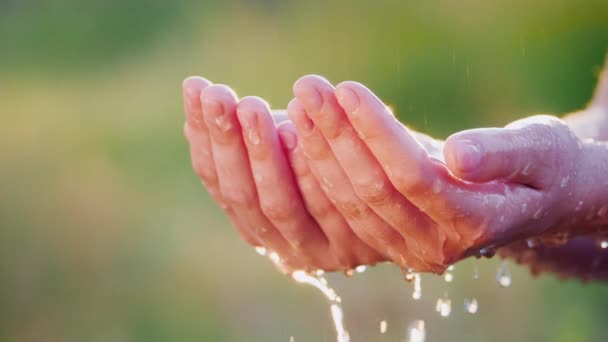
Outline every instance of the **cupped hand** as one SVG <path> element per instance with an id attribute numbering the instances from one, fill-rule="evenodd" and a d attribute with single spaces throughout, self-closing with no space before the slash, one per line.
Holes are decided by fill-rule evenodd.
<path id="1" fill-rule="evenodd" d="M 332 204 L 325 198 L 317 196 L 315 186 L 305 175 L 307 166 L 303 164 L 297 169 L 300 173 L 299 181 L 304 184 L 307 196 L 301 195 L 291 168 L 287 159 L 268 105 L 261 98 L 249 97 L 239 100 L 233 90 L 224 85 L 213 85 L 207 80 L 200 77 L 189 77 L 183 83 L 184 108 L 186 113 L 185 135 L 190 145 L 190 151 L 193 167 L 212 197 L 228 215 L 243 239 L 252 246 L 263 247 L 271 254 L 279 257 L 274 260 L 284 272 L 301 269 L 310 271 L 318 269 L 331 270 L 346 270 L 362 264 L 373 264 L 384 259 L 356 236 L 341 217 L 331 210 Z M 294 142 L 284 138 L 285 146 Z"/>
<path id="2" fill-rule="evenodd" d="M 388 108 L 369 90 L 359 83 L 345 82 L 335 87 L 319 76 L 306 76 L 294 85 L 295 98 L 289 105 L 289 116 L 295 124 L 299 143 L 306 157 L 310 170 L 325 194 L 359 237 L 386 257 L 401 266 L 423 271 L 441 272 L 448 265 L 465 257 L 520 239 L 542 234 L 563 222 L 564 213 L 576 211 L 576 176 L 581 158 L 582 143 L 559 118 L 538 116 L 518 121 L 502 129 L 481 129 L 461 132 L 447 139 L 444 148 L 445 162 L 433 152 L 437 144 L 421 141 L 414 133 L 397 121 Z"/>

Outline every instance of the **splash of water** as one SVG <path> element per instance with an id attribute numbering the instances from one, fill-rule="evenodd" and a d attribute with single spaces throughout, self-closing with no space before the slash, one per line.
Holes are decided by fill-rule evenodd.
<path id="1" fill-rule="evenodd" d="M 418 320 L 411 322 L 408 328 L 408 337 L 406 341 L 407 342 L 424 342 L 426 338 L 425 322 L 422 320 Z"/>
<path id="2" fill-rule="evenodd" d="M 403 268 L 405 269 L 402 269 L 404 280 L 409 283 L 410 281 L 411 283 L 414 279 L 414 274 L 413 270 L 408 268 L 407 269 Z"/>
<path id="3" fill-rule="evenodd" d="M 335 328 L 338 342 L 349 342 L 350 338 L 348 333 L 344 326 L 343 319 L 343 311 L 341 305 L 341 299 L 332 288 L 328 286 L 326 279 L 313 275 L 309 274 L 304 271 L 294 271 L 291 275 L 296 282 L 310 285 L 316 288 L 324 294 L 327 299 L 331 302 L 331 313 Z"/>
<path id="4" fill-rule="evenodd" d="M 267 252 L 266 248 L 258 246 L 259 247 L 255 247 L 255 249 L 256 253 L 257 253 L 262 256 L 266 256 Z"/>
<path id="5" fill-rule="evenodd" d="M 323 282 L 324 278 L 317 277 L 309 274 L 304 271 L 294 271 L 291 275 L 296 282 L 310 285 L 316 288 L 322 292 L 329 301 L 337 303 L 341 303 L 341 299 L 336 293 L 333 289 L 328 286 L 326 281 Z"/>
<path id="6" fill-rule="evenodd" d="M 419 273 L 414 273 L 413 278 L 414 276 L 414 290 L 412 294 L 412 298 L 415 300 L 417 300 L 421 299 L 421 277 Z"/>
<path id="7" fill-rule="evenodd" d="M 449 297 L 445 296 L 438 298 L 438 299 L 436 303 L 436 311 L 443 317 L 448 317 L 451 313 L 451 300 Z"/>
<path id="8" fill-rule="evenodd" d="M 498 283 L 501 287 L 506 288 L 510 286 L 512 282 L 512 280 L 510 272 L 507 264 L 504 260 L 500 265 L 497 270 L 496 277 L 496 279 Z"/>
<path id="9" fill-rule="evenodd" d="M 470 299 L 465 299 L 464 303 L 465 311 L 471 314 L 473 314 L 477 313 L 479 306 L 477 299 L 474 297 Z"/>
<path id="10" fill-rule="evenodd" d="M 350 337 L 347 331 L 344 326 L 343 321 L 343 310 L 339 304 L 335 303 L 331 305 L 331 312 L 333 320 L 337 335 L 337 342 L 350 342 Z"/>
<path id="11" fill-rule="evenodd" d="M 382 320 L 381 322 L 380 320 L 379 330 L 381 334 L 385 334 L 387 331 L 387 322 L 386 320 Z"/>
<path id="12" fill-rule="evenodd" d="M 445 273 L 444 274 L 444 278 L 445 282 L 449 283 L 453 281 L 454 277 L 454 276 L 453 272 L 455 268 L 454 265 L 452 265 L 447 268 Z"/>

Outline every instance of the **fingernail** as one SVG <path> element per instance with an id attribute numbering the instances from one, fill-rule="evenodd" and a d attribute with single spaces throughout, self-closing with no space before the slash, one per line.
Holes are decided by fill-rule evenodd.
<path id="1" fill-rule="evenodd" d="M 300 123 L 300 129 L 301 129 L 305 132 L 310 132 L 313 130 L 314 126 L 314 122 L 308 117 L 307 113 L 303 113 L 303 114 L 299 123 Z"/>
<path id="2" fill-rule="evenodd" d="M 472 141 L 468 140 L 463 140 L 457 142 L 456 156 L 459 168 L 465 172 L 472 172 L 476 170 L 480 165 L 481 159 L 481 148 L 477 144 Z"/>
<path id="3" fill-rule="evenodd" d="M 289 131 L 283 129 L 279 131 L 279 133 L 281 140 L 283 144 L 288 150 L 292 150 L 296 148 L 297 142 L 297 138 L 295 134 L 293 132 Z"/>
<path id="4" fill-rule="evenodd" d="M 189 98 L 195 98 L 199 95 L 197 91 L 193 88 L 191 87 L 187 87 L 186 90 L 186 94 L 187 94 Z"/>
<path id="5" fill-rule="evenodd" d="M 323 100 L 321 95 L 317 89 L 313 87 L 305 86 L 296 88 L 295 92 L 297 97 L 299 97 L 307 111 L 312 112 L 317 112 L 321 109 Z"/>
<path id="6" fill-rule="evenodd" d="M 225 115 L 223 106 L 217 101 L 205 98 L 203 101 L 203 109 L 204 113 L 222 132 L 226 132 L 233 128 L 233 125 L 230 121 L 229 116 Z"/>
<path id="7" fill-rule="evenodd" d="M 239 111 L 238 115 L 241 125 L 243 129 L 246 133 L 246 137 L 250 144 L 256 145 L 260 143 L 260 136 L 258 130 L 257 117 L 255 112 L 247 111 Z"/>
<path id="8" fill-rule="evenodd" d="M 336 95 L 339 103 L 346 112 L 350 115 L 355 115 L 359 107 L 359 99 L 357 95 L 356 95 L 354 91 L 346 87 L 341 87 L 336 90 Z"/>

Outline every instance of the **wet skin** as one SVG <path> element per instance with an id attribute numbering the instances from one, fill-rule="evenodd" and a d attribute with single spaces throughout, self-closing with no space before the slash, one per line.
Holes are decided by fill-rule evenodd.
<path id="1" fill-rule="evenodd" d="M 281 256 L 283 270 L 305 269 L 346 270 L 359 265 L 390 261 L 404 268 L 440 273 L 449 265 L 478 252 L 481 248 L 502 246 L 532 237 L 547 237 L 563 232 L 573 235 L 592 234 L 608 221 L 608 147 L 598 141 L 605 138 L 581 133 L 604 124 L 608 86 L 605 76 L 589 109 L 564 120 L 551 116 L 533 116 L 499 128 L 474 129 L 456 133 L 443 142 L 412 131 L 396 120 L 388 108 L 367 87 L 355 82 L 345 82 L 335 86 L 319 76 L 305 76 L 294 84 L 294 97 L 288 107 L 289 120 L 278 122 L 263 99 L 255 97 L 238 98 L 228 86 L 214 84 L 198 76 L 184 80 L 185 134 L 189 142 L 193 166 L 214 199 L 224 209 L 245 241 L 254 246 L 263 246 Z"/>

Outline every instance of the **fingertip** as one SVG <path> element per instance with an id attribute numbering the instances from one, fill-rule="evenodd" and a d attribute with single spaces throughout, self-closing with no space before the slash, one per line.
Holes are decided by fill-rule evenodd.
<path id="1" fill-rule="evenodd" d="M 182 81 L 182 87 L 185 95 L 187 95 L 191 97 L 195 97 L 199 96 L 201 91 L 212 84 L 209 80 L 199 76 L 189 76 Z"/>
<path id="2" fill-rule="evenodd" d="M 240 111 L 247 112 L 245 111 L 251 112 L 270 113 L 270 108 L 268 103 L 263 99 L 257 96 L 246 96 L 240 100 L 237 108 L 237 112 L 242 112 Z"/>
<path id="3" fill-rule="evenodd" d="M 476 173 L 479 169 L 481 165 L 483 150 L 479 143 L 471 139 L 467 138 L 450 137 L 446 141 L 444 149 L 444 157 L 449 169 L 454 173 L 460 176 L 464 176 L 466 175 L 470 176 Z"/>
<path id="4" fill-rule="evenodd" d="M 310 74 L 312 75 L 306 75 L 299 78 L 294 84 L 293 89 L 294 95 L 300 89 L 308 88 L 312 88 L 320 86 L 327 85 L 331 86 L 331 83 L 325 78 L 319 75 Z"/>
<path id="5" fill-rule="evenodd" d="M 347 114 L 354 114 L 357 110 L 359 108 L 360 102 L 359 98 L 355 91 L 347 84 L 341 85 L 336 88 L 336 95 L 339 105 L 345 110 Z"/>
<path id="6" fill-rule="evenodd" d="M 226 85 L 222 84 L 215 84 L 207 87 L 202 90 L 200 95 L 202 103 L 213 102 L 219 102 L 231 104 L 233 103 L 236 104 L 237 100 L 237 96 L 235 91 L 231 88 Z"/>
<path id="7" fill-rule="evenodd" d="M 295 98 L 288 104 L 288 115 L 289 117 L 295 125 L 298 130 L 302 130 L 304 132 L 310 132 L 314 128 L 314 124 L 312 120 L 308 116 L 306 110 L 300 100 Z"/>
<path id="8" fill-rule="evenodd" d="M 280 139 L 282 144 L 286 150 L 291 151 L 295 149 L 297 145 L 297 137 L 293 123 L 289 122 L 290 121 L 285 121 L 278 126 L 278 130 Z"/>
<path id="9" fill-rule="evenodd" d="M 270 116 L 270 109 L 267 103 L 262 99 L 258 97 L 253 96 L 249 96 L 240 100 L 237 106 L 237 116 L 243 128 L 247 129 L 256 128 L 259 119 L 263 119 Z"/>

